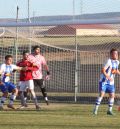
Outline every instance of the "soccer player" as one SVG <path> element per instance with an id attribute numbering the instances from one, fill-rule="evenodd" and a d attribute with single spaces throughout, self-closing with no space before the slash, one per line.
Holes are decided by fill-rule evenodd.
<path id="1" fill-rule="evenodd" d="M 26 100 L 27 96 L 24 96 L 28 89 L 30 91 L 33 97 L 33 98 L 35 105 L 36 109 L 40 109 L 40 108 L 37 101 L 36 95 L 34 89 L 34 84 L 33 79 L 32 72 L 38 70 L 38 67 L 36 66 L 32 63 L 27 60 L 27 58 L 29 54 L 27 51 L 24 51 L 23 54 L 23 59 L 19 61 L 18 60 L 17 66 L 24 67 L 27 69 L 23 71 L 22 69 L 20 72 L 20 80 L 19 84 L 20 90 L 19 88 L 20 92 L 21 100 L 21 106 L 22 104 L 21 108 L 27 107 L 25 106 L 27 105 Z"/>
<path id="2" fill-rule="evenodd" d="M 16 98 L 18 91 L 15 85 L 11 82 L 10 81 L 10 77 L 15 70 L 21 70 L 23 69 L 24 71 L 24 68 L 16 66 L 17 65 L 12 64 L 13 59 L 12 55 L 6 55 L 5 58 L 5 63 L 1 65 L 0 69 L 1 79 L 0 85 L 0 89 L 3 94 L 0 101 L 0 107 L 1 111 L 3 109 L 3 105 L 8 95 L 8 93 L 11 93 L 9 104 L 7 106 L 8 108 L 15 109 L 15 106 L 14 108 L 13 103 Z"/>
<path id="3" fill-rule="evenodd" d="M 39 86 L 44 97 L 46 104 L 49 105 L 49 103 L 47 95 L 46 88 L 44 84 L 44 82 L 42 70 L 42 66 L 44 66 L 45 71 L 46 69 L 46 74 L 47 74 L 45 78 L 47 80 L 51 79 L 50 78 L 50 72 L 48 66 L 44 57 L 44 56 L 41 55 L 40 51 L 40 47 L 38 46 L 34 46 L 33 50 L 34 52 L 33 56 L 36 58 L 37 64 L 39 64 L 39 69 L 37 71 L 33 71 L 33 76 L 34 84 L 35 86 Z"/>
<path id="4" fill-rule="evenodd" d="M 109 96 L 108 109 L 107 114 L 109 115 L 113 115 L 112 109 L 114 102 L 115 93 L 115 89 L 114 82 L 115 74 L 119 74 L 120 76 L 120 71 L 118 69 L 119 64 L 118 57 L 118 53 L 117 49 L 111 49 L 110 53 L 110 57 L 105 63 L 102 68 L 102 72 L 100 77 L 99 86 L 99 96 L 96 101 L 95 107 L 93 113 L 93 114 L 97 115 L 98 109 L 103 98 L 106 92 L 107 93 L 109 94 Z"/>

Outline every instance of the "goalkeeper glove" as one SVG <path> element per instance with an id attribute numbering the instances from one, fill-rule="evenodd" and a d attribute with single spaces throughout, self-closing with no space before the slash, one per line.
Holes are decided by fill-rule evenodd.
<path id="1" fill-rule="evenodd" d="M 45 76 L 45 80 L 50 80 L 50 73 L 51 72 L 47 71 L 47 75 Z"/>

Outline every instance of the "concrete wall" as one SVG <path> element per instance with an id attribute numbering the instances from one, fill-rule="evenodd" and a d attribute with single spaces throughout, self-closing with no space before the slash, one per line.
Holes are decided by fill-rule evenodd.
<path id="1" fill-rule="evenodd" d="M 118 30 L 111 29 L 113 30 L 109 29 L 77 29 L 76 31 L 76 35 L 81 36 L 90 36 L 88 35 L 92 36 L 90 35 L 96 36 L 94 35 L 99 36 L 108 36 L 106 35 L 111 36 L 116 36 L 117 35 L 118 37 L 119 33 Z"/>

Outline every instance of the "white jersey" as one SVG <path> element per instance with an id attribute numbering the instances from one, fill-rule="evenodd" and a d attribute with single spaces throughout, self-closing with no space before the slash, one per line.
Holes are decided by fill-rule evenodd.
<path id="1" fill-rule="evenodd" d="M 0 68 L 0 70 L 2 73 L 1 77 L 2 76 L 1 78 L 3 82 L 9 82 L 10 81 L 10 77 L 12 73 L 12 72 L 15 68 L 16 71 L 17 67 L 17 66 L 12 64 L 10 65 L 2 64 Z"/>
<path id="2" fill-rule="evenodd" d="M 114 85 L 114 81 L 115 75 L 114 73 L 113 75 L 111 71 L 114 69 L 116 69 L 117 70 L 119 65 L 119 61 L 117 60 L 108 59 L 107 62 L 103 65 L 103 69 L 104 67 L 106 69 L 106 73 L 111 77 L 113 81 L 108 80 L 103 73 L 100 75 L 100 82 L 102 82 L 106 84 L 113 85 Z"/>

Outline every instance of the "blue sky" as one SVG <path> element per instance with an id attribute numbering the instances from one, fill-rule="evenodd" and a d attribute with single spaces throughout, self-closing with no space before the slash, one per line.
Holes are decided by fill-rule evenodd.
<path id="1" fill-rule="evenodd" d="M 72 15 L 73 13 L 73 0 L 29 0 L 30 2 L 30 15 L 32 18 L 33 14 L 36 16 L 42 16 L 59 15 Z M 75 4 L 75 14 L 79 14 L 94 13 L 111 12 L 120 12 L 120 0 L 74 0 Z M 28 0 L 0 0 L 0 18 L 16 18 L 16 10 L 17 4 L 19 7 L 19 18 L 24 18 L 28 16 L 27 7 L 28 4 Z M 82 3 L 82 7 L 81 5 Z"/>

